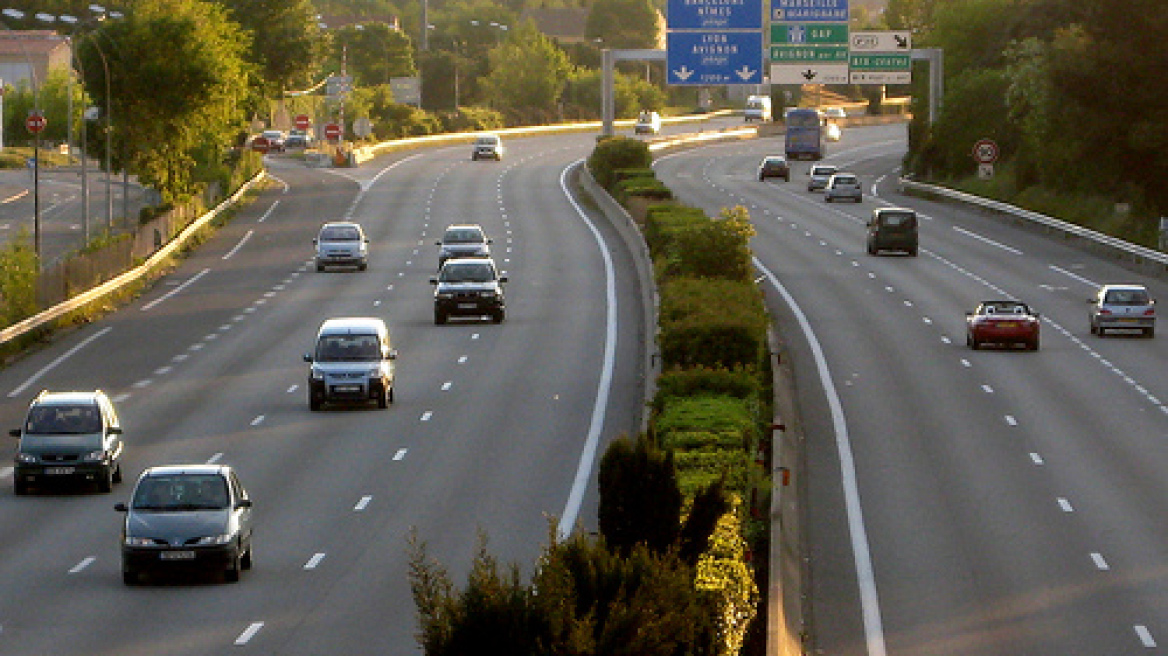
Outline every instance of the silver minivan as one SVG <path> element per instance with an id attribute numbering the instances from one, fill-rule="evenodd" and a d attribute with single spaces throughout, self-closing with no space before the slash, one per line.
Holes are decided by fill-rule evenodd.
<path id="1" fill-rule="evenodd" d="M 328 318 L 319 328 L 313 350 L 303 356 L 310 365 L 308 380 L 308 400 L 311 411 L 318 411 L 327 403 L 374 403 L 384 410 L 394 399 L 395 369 L 394 362 L 398 353 L 392 346 L 388 328 L 382 319 L 371 317 Z"/>
<path id="2" fill-rule="evenodd" d="M 318 235 L 313 241 L 315 249 L 315 265 L 318 272 L 329 266 L 340 266 L 355 267 L 362 272 L 368 267 L 368 250 L 369 240 L 359 223 L 344 221 L 325 223 L 320 229 Z"/>
<path id="3" fill-rule="evenodd" d="M 844 198 L 851 199 L 858 203 L 862 201 L 862 186 L 860 180 L 855 174 L 847 173 L 835 173 L 829 178 L 824 190 L 824 198 L 826 202 L 830 202 Z"/>

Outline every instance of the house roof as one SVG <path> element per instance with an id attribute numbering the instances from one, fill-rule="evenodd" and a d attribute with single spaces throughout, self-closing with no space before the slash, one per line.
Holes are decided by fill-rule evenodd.
<path id="1" fill-rule="evenodd" d="M 23 57 L 44 57 L 52 54 L 61 49 L 68 50 L 69 46 L 69 41 L 67 37 L 59 35 L 51 30 L 30 30 L 26 31 L 0 31 L 0 55 L 7 55 Z"/>

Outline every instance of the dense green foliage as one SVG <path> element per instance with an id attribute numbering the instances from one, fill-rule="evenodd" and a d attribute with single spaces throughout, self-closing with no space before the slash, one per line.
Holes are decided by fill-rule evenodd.
<path id="1" fill-rule="evenodd" d="M 1168 15 L 1161 0 L 1133 0 L 1119 8 L 1109 0 L 890 0 L 886 17 L 890 27 L 915 29 L 914 46 L 942 48 L 945 59 L 946 84 L 941 113 L 930 127 L 923 104 L 918 104 L 906 168 L 919 175 L 969 186 L 977 168 L 969 153 L 975 140 L 986 137 L 997 140 L 1001 153 L 994 186 L 982 190 L 1025 205 L 1030 199 L 1065 195 L 1075 198 L 1056 205 L 1053 214 L 1100 229 L 1120 228 L 1122 237 L 1153 243 L 1155 219 L 1168 213 L 1168 188 L 1162 182 L 1168 174 L 1168 96 L 1157 83 L 1168 60 Z M 1130 207 L 1134 222 L 1082 210 L 1082 199 L 1094 196 Z M 926 75 L 915 75 L 914 96 L 924 97 Z"/>
<path id="2" fill-rule="evenodd" d="M 600 492 L 599 517 L 599 528 L 608 545 L 620 554 L 628 554 L 636 545 L 643 545 L 656 552 L 663 553 L 675 545 L 681 525 L 682 496 L 678 487 L 672 452 L 660 450 L 649 437 L 643 435 L 634 440 L 623 437 L 612 442 L 602 457 L 599 465 L 598 482 Z"/>
<path id="3" fill-rule="evenodd" d="M 598 183 L 607 188 L 617 180 L 621 170 L 650 168 L 652 155 L 643 141 L 627 137 L 612 137 L 599 142 L 587 159 L 587 166 Z"/>

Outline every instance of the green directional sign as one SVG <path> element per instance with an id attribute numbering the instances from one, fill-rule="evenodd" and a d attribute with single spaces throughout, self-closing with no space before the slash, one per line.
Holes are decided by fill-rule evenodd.
<path id="1" fill-rule="evenodd" d="M 777 63 L 806 62 L 848 62 L 849 50 L 846 44 L 841 46 L 804 46 L 770 45 L 770 61 Z"/>
<path id="2" fill-rule="evenodd" d="M 852 53 L 850 57 L 850 66 L 852 70 L 869 71 L 888 71 L 909 70 L 911 66 L 911 54 L 905 53 L 883 53 L 861 54 Z"/>
<path id="3" fill-rule="evenodd" d="M 827 45 L 834 44 L 845 45 L 849 43 L 849 29 L 847 24 L 830 23 L 823 24 L 779 23 L 771 23 L 771 43 L 775 45 L 783 44 L 798 45 Z"/>

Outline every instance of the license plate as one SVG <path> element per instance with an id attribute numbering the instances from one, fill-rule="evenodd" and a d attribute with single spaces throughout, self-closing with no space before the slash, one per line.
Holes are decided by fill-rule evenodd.
<path id="1" fill-rule="evenodd" d="M 46 475 L 72 475 L 75 471 L 75 467 L 49 467 L 44 470 Z"/>
<path id="2" fill-rule="evenodd" d="M 338 385 L 333 388 L 335 392 L 342 393 L 359 393 L 362 388 L 358 385 Z"/>
<path id="3" fill-rule="evenodd" d="M 1000 328 L 1015 328 L 1018 324 L 1015 322 L 999 322 L 995 325 Z"/>
<path id="4" fill-rule="evenodd" d="M 459 309 L 475 309 L 478 305 L 474 303 L 459 303 L 458 306 Z"/>
<path id="5" fill-rule="evenodd" d="M 165 560 L 191 560 L 195 558 L 195 552 L 192 550 L 179 550 L 177 551 L 164 551 L 160 552 L 160 559 Z"/>
<path id="6" fill-rule="evenodd" d="M 1128 317 L 1124 317 L 1119 319 L 1121 320 L 1119 321 L 1126 322 L 1138 322 L 1140 318 Z"/>

